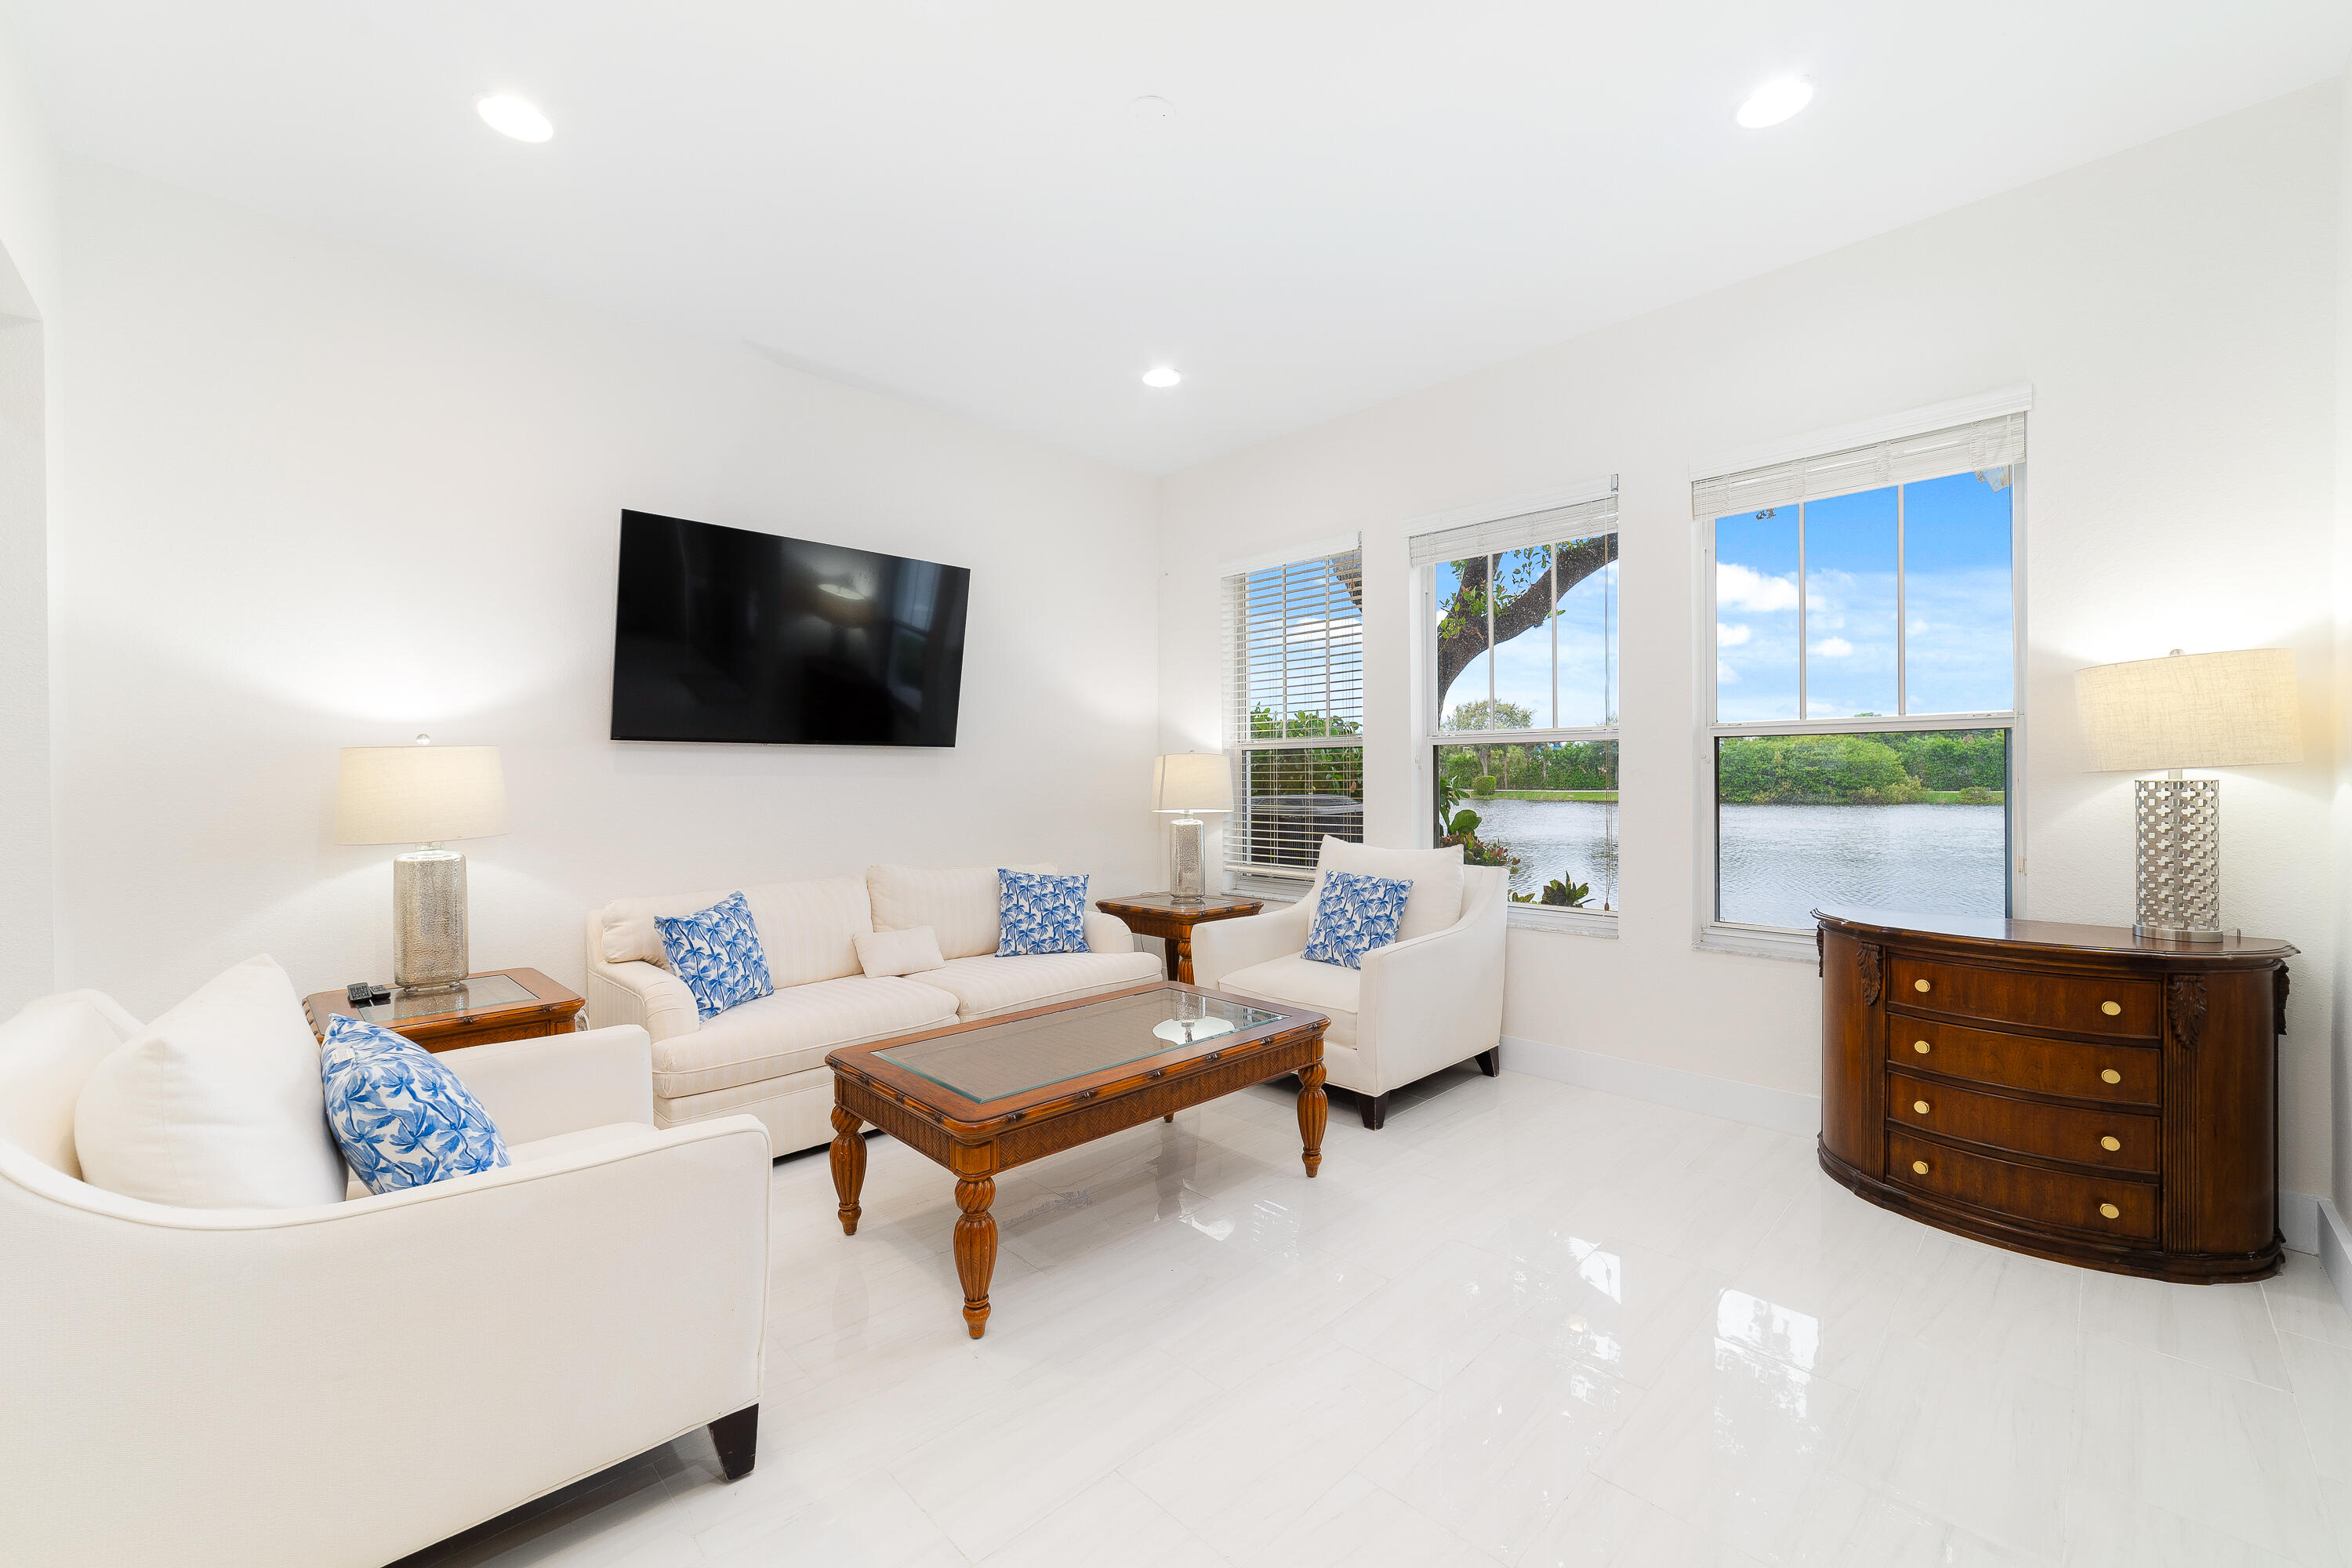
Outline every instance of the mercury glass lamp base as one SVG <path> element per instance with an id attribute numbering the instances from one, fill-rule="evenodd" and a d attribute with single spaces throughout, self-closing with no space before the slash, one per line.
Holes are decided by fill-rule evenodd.
<path id="1" fill-rule="evenodd" d="M 1179 817 L 1171 825 L 1171 899 L 1178 903 L 1198 903 L 1204 900 L 1204 825 L 1199 818 Z"/>
<path id="2" fill-rule="evenodd" d="M 2191 942 L 2219 942 L 2227 939 L 2219 920 L 2219 779 L 2186 779 L 2177 774 L 2136 780 L 2136 935 Z"/>
<path id="3" fill-rule="evenodd" d="M 407 992 L 434 992 L 452 989 L 464 982 L 469 972 L 466 858 L 461 853 L 428 847 L 394 858 L 394 980 L 396 986 Z"/>

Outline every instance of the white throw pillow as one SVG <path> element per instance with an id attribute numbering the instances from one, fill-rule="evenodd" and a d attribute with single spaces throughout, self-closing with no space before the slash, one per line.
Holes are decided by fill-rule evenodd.
<path id="1" fill-rule="evenodd" d="M 232 967 L 122 1044 L 92 1068 L 75 1110 L 75 1144 L 84 1181 L 114 1193 L 181 1208 L 290 1207 L 341 1202 L 347 1187 L 344 1163 L 325 1121 L 319 1048 L 289 979 L 266 954 Z"/>
<path id="2" fill-rule="evenodd" d="M 863 973 L 869 977 L 890 977 L 937 969 L 945 965 L 934 929 L 929 925 L 908 929 L 856 934 L 854 939 Z"/>
<path id="3" fill-rule="evenodd" d="M 1395 941 L 1401 942 L 1448 929 L 1460 920 L 1464 893 L 1462 846 L 1411 850 L 1387 849 L 1352 843 L 1327 836 L 1321 839 L 1318 868 L 1408 881 L 1412 884 Z M 1315 893 L 1320 892 L 1319 877 Z"/>

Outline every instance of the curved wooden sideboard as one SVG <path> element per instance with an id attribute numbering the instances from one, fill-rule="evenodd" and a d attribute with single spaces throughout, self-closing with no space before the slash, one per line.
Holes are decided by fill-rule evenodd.
<path id="1" fill-rule="evenodd" d="M 2282 1258 L 2277 1196 L 2276 1051 L 2293 946 L 2256 938 L 2206 944 L 2137 940 L 2127 929 L 1835 908 L 1816 910 L 1823 993 L 1822 1168 L 1866 1200 L 1932 1225 L 2014 1250 L 2109 1271 L 2189 1282 L 2246 1281 L 2275 1274 Z"/>

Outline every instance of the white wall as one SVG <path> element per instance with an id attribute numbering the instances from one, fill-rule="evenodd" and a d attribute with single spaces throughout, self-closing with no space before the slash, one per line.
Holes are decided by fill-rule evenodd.
<path id="1" fill-rule="evenodd" d="M 242 955 L 270 951 L 306 990 L 390 975 L 390 849 L 335 847 L 329 826 L 337 747 L 412 737 L 504 747 L 514 832 L 468 844 L 477 966 L 530 964 L 577 984 L 584 912 L 611 897 L 856 871 L 880 858 L 940 865 L 1049 858 L 1124 889 L 1156 879 L 1147 793 L 1155 739 L 1155 490 L 1150 480 L 779 367 L 747 351 L 671 336 L 339 241 L 102 167 L 67 159 L 64 182 L 69 313 L 53 553 L 60 977 L 104 988 L 146 1016 Z M 606 740 L 618 512 L 631 507 L 971 565 L 974 578 L 959 746 L 942 752 L 620 744 Z"/>
<path id="2" fill-rule="evenodd" d="M 2339 82 L 2339 134 L 2337 149 L 2336 348 L 2336 494 L 2335 621 L 2336 662 L 2336 727 L 2338 736 L 2352 736 L 2352 61 L 2347 61 L 2347 73 Z M 2334 1163 L 2331 1194 L 2340 1214 L 2352 1215 L 2352 746 L 2338 745 L 2336 779 L 2333 906 L 2338 924 L 2334 1002 L 2331 1099 Z"/>
<path id="3" fill-rule="evenodd" d="M 46 445 L 51 428 L 47 346 L 55 340 L 58 232 L 56 163 L 41 115 L 5 18 L 0 18 L 0 1017 L 52 986 L 54 976 L 54 895 L 49 777 L 49 674 L 47 658 Z"/>
<path id="4" fill-rule="evenodd" d="M 1818 1092 L 1818 984 L 1811 964 L 1694 952 L 1696 542 L 1688 510 L 1689 464 L 1715 453 L 2027 381 L 2038 393 L 2030 424 L 2028 913 L 2127 922 L 2132 899 L 2128 778 L 2084 773 L 2070 700 L 2075 668 L 2164 651 L 2283 644 L 2297 651 L 2313 738 L 2307 764 L 2233 773 L 2225 783 L 2225 920 L 2301 946 L 2284 1055 L 2284 1185 L 2316 1194 L 2328 1182 L 2328 1046 L 2336 934 L 2326 854 L 2333 777 L 2331 584 L 2338 96 L 2329 83 L 1735 287 L 1171 477 L 1164 489 L 1161 688 L 1166 743 L 1213 744 L 1217 732 L 1216 562 L 1356 528 L 1366 542 L 1369 836 L 1382 842 L 1423 842 L 1407 648 L 1406 520 L 1614 471 L 1623 476 L 1622 940 L 1512 931 L 1506 1033 L 1787 1090 Z"/>

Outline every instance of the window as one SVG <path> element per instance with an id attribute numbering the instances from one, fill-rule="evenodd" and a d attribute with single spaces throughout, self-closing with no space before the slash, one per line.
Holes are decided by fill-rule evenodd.
<path id="1" fill-rule="evenodd" d="M 1361 554 L 1353 543 L 1312 558 L 1234 572 L 1223 579 L 1226 615 L 1228 749 L 1234 758 L 1235 811 L 1227 826 L 1224 853 L 1229 871 L 1310 878 L 1324 835 L 1360 843 L 1363 837 Z"/>
<path id="2" fill-rule="evenodd" d="M 1614 483 L 1594 497 L 1413 536 L 1412 563 L 1423 571 L 1434 842 L 1463 845 L 1467 862 L 1507 868 L 1513 902 L 1534 909 L 1614 915 L 1618 891 L 1618 537 Z"/>
<path id="3" fill-rule="evenodd" d="M 2024 415 L 2018 413 L 1698 482 L 1693 508 L 1706 534 L 1711 606 L 1707 752 L 1702 772 L 1712 850 L 1707 915 L 1716 927 L 1810 930 L 1818 904 L 1869 905 L 1923 913 L 2002 916 L 2011 908 L 2012 775 L 2017 764 L 2017 508 L 2024 455 Z"/>

